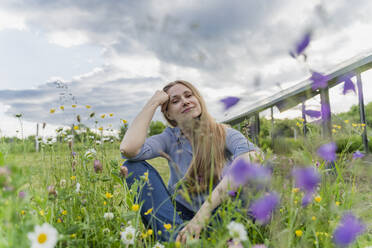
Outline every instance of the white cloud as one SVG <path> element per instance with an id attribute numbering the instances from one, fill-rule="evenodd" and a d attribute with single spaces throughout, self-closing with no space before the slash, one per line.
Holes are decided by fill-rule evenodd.
<path id="1" fill-rule="evenodd" d="M 48 35 L 48 39 L 50 43 L 58 45 L 64 47 L 69 48 L 69 47 L 82 45 L 88 42 L 89 38 L 82 32 L 77 30 L 70 30 L 68 31 L 58 31 L 52 32 Z"/>
<path id="2" fill-rule="evenodd" d="M 13 13 L 8 11 L 0 10 L 0 31 L 4 29 L 9 29 L 26 30 L 25 19 L 24 17 L 16 13 Z"/>

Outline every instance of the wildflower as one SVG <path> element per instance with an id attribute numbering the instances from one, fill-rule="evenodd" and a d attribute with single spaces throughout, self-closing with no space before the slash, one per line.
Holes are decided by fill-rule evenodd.
<path id="1" fill-rule="evenodd" d="M 303 234 L 302 230 L 297 230 L 296 229 L 295 234 L 297 237 L 301 237 Z"/>
<path id="2" fill-rule="evenodd" d="M 241 98 L 235 97 L 226 97 L 226 98 L 219 100 L 224 104 L 224 108 L 225 112 L 227 110 L 238 103 L 240 99 Z"/>
<path id="3" fill-rule="evenodd" d="M 147 215 L 151 213 L 153 209 L 151 208 L 147 210 L 144 214 L 145 215 Z"/>
<path id="4" fill-rule="evenodd" d="M 146 171 L 143 176 L 144 181 L 148 181 L 148 172 Z"/>
<path id="5" fill-rule="evenodd" d="M 103 114 L 100 116 L 103 120 L 104 119 L 106 115 L 104 114 Z"/>
<path id="6" fill-rule="evenodd" d="M 139 207 L 139 205 L 138 204 L 134 204 L 134 206 L 133 204 L 131 208 L 133 212 L 134 210 L 135 212 L 138 211 Z"/>
<path id="7" fill-rule="evenodd" d="M 74 233 L 70 235 L 70 238 L 76 238 L 76 234 Z"/>
<path id="8" fill-rule="evenodd" d="M 336 151 L 337 147 L 335 142 L 330 142 L 332 143 L 325 144 L 319 147 L 317 151 L 317 154 L 325 160 L 330 161 L 330 162 L 336 160 Z"/>
<path id="9" fill-rule="evenodd" d="M 308 167 L 306 168 L 294 168 L 292 172 L 292 173 L 295 178 L 296 183 L 295 181 L 297 187 L 306 192 L 313 192 L 320 181 L 320 176 L 316 169 L 312 167 Z"/>
<path id="10" fill-rule="evenodd" d="M 346 213 L 342 218 L 341 222 L 340 222 L 338 227 L 336 229 L 333 234 L 333 240 L 335 244 L 339 245 L 346 246 L 350 244 L 355 240 L 357 236 L 363 233 L 365 229 L 364 225 L 352 214 L 350 213 Z"/>
<path id="11" fill-rule="evenodd" d="M 235 197 L 237 194 L 238 193 L 234 190 L 230 190 L 229 192 L 228 190 L 228 195 L 232 197 Z"/>
<path id="12" fill-rule="evenodd" d="M 18 197 L 22 199 L 26 197 L 26 192 L 22 191 L 21 190 L 18 194 Z"/>
<path id="13" fill-rule="evenodd" d="M 157 230 L 159 231 L 157 232 L 159 236 L 163 233 L 162 232 L 161 230 Z"/>
<path id="14" fill-rule="evenodd" d="M 290 56 L 294 58 L 302 54 L 303 54 L 304 50 L 306 49 L 310 42 L 311 36 L 311 32 L 309 31 L 307 31 L 301 39 L 301 40 L 296 43 L 295 51 L 290 51 Z"/>
<path id="15" fill-rule="evenodd" d="M 321 116 L 321 112 L 320 111 L 312 110 L 305 110 L 305 114 L 313 118 L 319 118 Z"/>
<path id="16" fill-rule="evenodd" d="M 163 245 L 158 242 L 154 245 L 154 247 L 152 248 L 164 248 L 164 245 Z"/>
<path id="17" fill-rule="evenodd" d="M 109 116 L 111 117 L 115 114 L 112 113 L 110 113 Z"/>
<path id="18" fill-rule="evenodd" d="M 257 220 L 263 224 L 269 221 L 270 218 L 272 213 L 277 206 L 279 202 L 279 197 L 276 192 L 271 192 L 273 193 L 268 194 L 252 203 L 250 209 L 253 215 Z"/>
<path id="19" fill-rule="evenodd" d="M 75 189 L 76 193 L 78 193 L 80 192 L 80 183 L 76 183 L 76 191 Z"/>
<path id="20" fill-rule="evenodd" d="M 108 212 L 104 213 L 104 219 L 107 220 L 112 220 L 114 218 L 114 214 L 111 212 Z"/>
<path id="21" fill-rule="evenodd" d="M 354 127 L 356 127 L 359 126 L 355 123 L 352 123 L 353 128 Z"/>
<path id="22" fill-rule="evenodd" d="M 44 210 L 40 210 L 39 213 L 41 216 L 44 216 L 45 213 Z"/>
<path id="23" fill-rule="evenodd" d="M 76 176 L 71 176 L 70 178 L 71 180 L 75 180 L 76 178 Z"/>
<path id="24" fill-rule="evenodd" d="M 99 127 L 98 129 L 99 131 L 103 131 L 103 127 Z"/>
<path id="25" fill-rule="evenodd" d="M 113 195 L 111 193 L 107 192 L 106 191 L 105 195 L 107 199 L 109 199 L 113 197 Z"/>
<path id="26" fill-rule="evenodd" d="M 312 89 L 315 90 L 319 88 L 324 88 L 328 85 L 327 83 L 329 79 L 329 77 L 315 71 L 312 71 L 312 75 L 311 75 L 310 79 L 312 82 Z"/>
<path id="27" fill-rule="evenodd" d="M 99 161 L 101 160 L 94 160 L 94 170 L 96 173 L 101 172 L 102 172 L 103 167 L 101 162 Z"/>
<path id="28" fill-rule="evenodd" d="M 107 202 L 105 200 L 103 204 L 106 206 L 107 204 Z"/>
<path id="29" fill-rule="evenodd" d="M 44 224 L 40 226 L 36 225 L 34 229 L 34 232 L 28 233 L 28 239 L 29 239 L 31 243 L 31 247 L 40 247 L 49 248 L 55 247 L 56 244 L 58 239 L 58 233 L 56 229 L 48 223 L 44 223 Z"/>
<path id="30" fill-rule="evenodd" d="M 62 223 L 62 219 L 60 218 L 58 218 L 57 221 L 57 223 Z"/>
<path id="31" fill-rule="evenodd" d="M 127 122 L 124 118 L 122 121 L 124 125 L 128 123 Z"/>
<path id="32" fill-rule="evenodd" d="M 339 78 L 338 82 L 344 82 L 343 95 L 344 95 L 349 91 L 354 91 L 354 93 L 356 93 L 354 84 L 351 79 L 351 77 L 355 76 L 352 74 L 354 73 L 348 73 L 350 74 L 343 75 L 343 76 Z"/>
<path id="33" fill-rule="evenodd" d="M 361 127 L 365 127 L 367 125 L 365 123 L 361 123 L 360 125 Z"/>
<path id="34" fill-rule="evenodd" d="M 175 244 L 176 248 L 180 248 L 181 247 L 181 243 L 178 241 L 176 241 Z"/>
<path id="35" fill-rule="evenodd" d="M 78 105 L 74 104 L 73 103 L 72 108 L 76 108 L 77 106 Z"/>
<path id="36" fill-rule="evenodd" d="M 170 224 L 165 224 L 163 225 L 166 230 L 168 230 L 172 228 L 172 225 Z"/>
<path id="37" fill-rule="evenodd" d="M 51 115 L 52 114 L 55 113 L 55 109 L 53 108 L 51 109 L 50 110 Z"/>
<path id="38" fill-rule="evenodd" d="M 141 236 L 144 240 L 147 236 L 147 233 L 141 233 Z"/>
<path id="39" fill-rule="evenodd" d="M 73 129 L 76 130 L 80 129 L 79 128 L 79 126 L 74 125 Z"/>
<path id="40" fill-rule="evenodd" d="M 292 192 L 295 193 L 299 192 L 300 189 L 298 188 L 294 188 L 293 187 Z"/>
<path id="41" fill-rule="evenodd" d="M 65 179 L 61 179 L 60 181 L 60 185 L 63 189 L 66 185 L 66 180 Z"/>
<path id="42" fill-rule="evenodd" d="M 67 210 L 63 210 L 62 213 L 62 215 L 67 215 Z"/>
<path id="43" fill-rule="evenodd" d="M 147 233 L 149 236 L 153 234 L 153 230 L 152 229 L 148 229 Z"/>
<path id="44" fill-rule="evenodd" d="M 363 158 L 365 155 L 358 150 L 357 151 L 353 153 L 353 157 L 352 157 L 354 160 L 359 158 Z"/>
<path id="45" fill-rule="evenodd" d="M 316 196 L 314 199 L 315 201 L 319 203 L 322 199 L 321 196 Z"/>
<path id="46" fill-rule="evenodd" d="M 122 165 L 120 168 L 120 175 L 123 177 L 127 177 L 128 175 L 128 170 L 126 166 Z"/>
<path id="47" fill-rule="evenodd" d="M 263 184 L 270 180 L 271 176 L 271 171 L 267 168 L 259 165 L 246 162 L 244 159 L 240 158 L 236 160 L 235 160 L 233 164 L 228 172 L 233 178 L 234 183 L 236 186 L 240 186 L 245 184 L 249 182 L 261 184 Z"/>
<path id="48" fill-rule="evenodd" d="M 89 159 L 94 158 L 92 157 L 96 156 L 96 150 L 93 148 L 89 149 L 85 152 L 85 157 Z"/>
<path id="49" fill-rule="evenodd" d="M 88 109 L 90 109 L 92 107 L 89 105 L 84 106 Z"/>
<path id="50" fill-rule="evenodd" d="M 349 122 L 349 120 L 344 120 L 344 121 L 347 125 Z"/>
<path id="51" fill-rule="evenodd" d="M 127 226 L 123 232 L 120 232 L 121 236 L 121 241 L 126 245 L 134 244 L 134 242 L 136 235 L 136 231 L 132 226 Z"/>
<path id="52" fill-rule="evenodd" d="M 335 203 L 336 206 L 339 206 L 340 204 L 339 200 L 338 202 L 337 200 Z"/>
<path id="53" fill-rule="evenodd" d="M 227 226 L 230 235 L 233 239 L 234 244 L 235 243 L 239 243 L 242 241 L 248 240 L 247 239 L 247 233 L 243 224 L 232 221 Z"/>
<path id="54" fill-rule="evenodd" d="M 48 186 L 48 194 L 51 195 L 57 196 L 57 193 L 54 186 L 53 185 L 49 185 L 51 186 Z"/>
<path id="55" fill-rule="evenodd" d="M 21 215 L 25 215 L 25 211 L 23 209 L 20 213 Z"/>
<path id="56" fill-rule="evenodd" d="M 316 220 L 316 217 L 314 216 L 313 215 L 311 219 L 314 221 Z"/>

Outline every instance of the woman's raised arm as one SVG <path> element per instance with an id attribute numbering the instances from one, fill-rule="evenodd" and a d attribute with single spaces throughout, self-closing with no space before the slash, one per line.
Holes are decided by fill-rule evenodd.
<path id="1" fill-rule="evenodd" d="M 157 90 L 150 100 L 149 100 L 141 111 L 130 125 L 120 145 L 120 150 L 123 155 L 129 158 L 136 156 L 140 152 L 141 148 L 145 141 L 150 123 L 156 110 L 158 106 L 160 106 L 164 103 L 170 99 L 167 93 L 161 90 Z"/>

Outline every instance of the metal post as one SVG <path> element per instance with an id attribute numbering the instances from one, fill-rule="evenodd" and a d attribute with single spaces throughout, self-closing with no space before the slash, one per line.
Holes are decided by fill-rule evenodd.
<path id="1" fill-rule="evenodd" d="M 359 72 L 357 75 L 357 86 L 358 90 L 359 106 L 360 119 L 361 123 L 365 124 L 364 129 L 362 134 L 362 138 L 365 152 L 368 153 L 368 146 L 367 131 L 366 127 L 367 129 L 365 114 L 364 106 L 363 91 L 361 78 L 361 74 Z"/>
<path id="2" fill-rule="evenodd" d="M 321 88 L 320 91 L 321 105 L 323 106 L 327 106 L 324 108 L 329 108 L 329 111 L 324 111 L 322 114 L 322 134 L 323 138 L 331 140 L 332 138 L 332 134 L 331 127 L 332 129 L 331 116 L 331 111 L 329 97 L 329 92 L 328 87 L 326 88 Z"/>
<path id="3" fill-rule="evenodd" d="M 274 120 L 273 111 L 273 107 L 269 108 L 271 109 L 271 134 L 270 135 L 272 140 L 273 140 L 274 128 Z"/>
<path id="4" fill-rule="evenodd" d="M 256 113 L 254 117 L 256 119 L 254 120 L 255 126 L 254 124 L 255 130 L 254 132 L 255 136 L 255 144 L 258 145 L 259 145 L 259 140 L 260 126 L 259 113 Z"/>

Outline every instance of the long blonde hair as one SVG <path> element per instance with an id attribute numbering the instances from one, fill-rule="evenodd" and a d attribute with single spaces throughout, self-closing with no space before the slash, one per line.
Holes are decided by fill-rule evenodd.
<path id="1" fill-rule="evenodd" d="M 204 99 L 196 88 L 189 82 L 182 80 L 177 80 L 166 85 L 163 89 L 166 92 L 173 86 L 177 84 L 181 84 L 190 89 L 199 102 L 201 107 L 201 115 L 194 120 L 191 138 L 191 144 L 193 152 L 193 157 L 190 165 L 185 175 L 186 184 L 188 192 L 192 193 L 205 192 L 210 184 L 214 185 L 218 183 L 221 177 L 222 171 L 226 161 L 225 153 L 226 133 L 225 126 L 216 122 L 212 116 L 208 113 Z M 169 101 L 162 105 L 161 111 L 168 122 L 171 126 L 175 127 L 178 125 L 176 121 L 168 119 L 167 114 Z"/>

